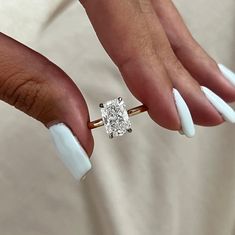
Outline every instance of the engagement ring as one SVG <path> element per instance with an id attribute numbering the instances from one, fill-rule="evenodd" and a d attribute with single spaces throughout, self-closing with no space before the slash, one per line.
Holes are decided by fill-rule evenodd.
<path id="1" fill-rule="evenodd" d="M 89 130 L 90 129 L 92 129 L 97 128 L 104 125 L 107 133 L 108 134 L 110 138 L 121 136 L 127 132 L 131 133 L 132 132 L 131 123 L 129 117 L 139 114 L 143 112 L 147 111 L 147 107 L 143 105 L 133 108 L 126 110 L 126 106 L 122 98 L 120 97 L 106 102 L 99 105 L 101 109 L 101 114 L 102 118 L 99 119 L 88 123 Z"/>

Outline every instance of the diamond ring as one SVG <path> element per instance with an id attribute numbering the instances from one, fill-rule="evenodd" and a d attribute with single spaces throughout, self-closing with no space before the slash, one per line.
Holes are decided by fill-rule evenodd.
<path id="1" fill-rule="evenodd" d="M 126 110 L 126 106 L 122 98 L 118 96 L 118 98 L 108 101 L 99 105 L 101 109 L 101 114 L 102 118 L 99 119 L 88 123 L 88 128 L 91 129 L 97 128 L 104 125 L 107 133 L 109 136 L 111 138 L 124 135 L 127 132 L 132 132 L 130 119 L 128 118 L 130 117 L 141 113 L 147 111 L 147 107 L 143 105 L 133 108 Z"/>

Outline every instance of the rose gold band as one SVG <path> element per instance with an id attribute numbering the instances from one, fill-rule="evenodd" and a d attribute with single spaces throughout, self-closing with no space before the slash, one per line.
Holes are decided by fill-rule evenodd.
<path id="1" fill-rule="evenodd" d="M 132 108 L 127 111 L 129 116 L 130 117 L 134 116 L 143 112 L 147 111 L 147 107 L 143 105 L 140 106 Z M 102 119 L 97 119 L 97 120 L 90 122 L 88 122 L 88 127 L 89 129 L 93 129 L 103 126 L 104 124 Z"/>

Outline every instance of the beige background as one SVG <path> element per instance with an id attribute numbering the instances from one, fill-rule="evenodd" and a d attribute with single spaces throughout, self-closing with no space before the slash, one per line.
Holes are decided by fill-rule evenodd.
<path id="1" fill-rule="evenodd" d="M 133 134 L 110 141 L 102 128 L 94 131 L 96 145 L 92 159 L 93 170 L 83 183 L 79 185 L 61 163 L 50 140 L 48 132 L 41 124 L 1 102 L 0 107 L 0 221 L 0 235 L 123 235 L 222 235 L 235 234 L 235 146 L 234 142 L 235 125 L 227 124 L 213 128 L 197 128 L 196 138 L 189 139 L 156 126 L 145 113 L 133 119 Z M 122 95 L 130 106 L 139 104 L 129 93 L 116 69 L 100 45 L 82 8 L 77 1 L 47 0 L 0 0 L 0 30 L 42 53 L 65 70 L 74 80 L 81 89 L 88 103 L 92 119 L 99 117 L 98 103 Z M 195 37 L 214 58 L 235 70 L 235 0 L 199 0 L 195 1 L 175 0 L 176 4 L 179 8 Z"/>

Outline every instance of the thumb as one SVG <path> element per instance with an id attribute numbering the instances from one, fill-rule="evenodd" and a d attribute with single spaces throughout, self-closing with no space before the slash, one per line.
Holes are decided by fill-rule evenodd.
<path id="1" fill-rule="evenodd" d="M 88 109 L 85 101 L 80 91 L 70 78 L 59 68 L 47 59 L 41 55 L 18 42 L 1 33 L 0 34 L 0 99 L 10 104 L 43 123 L 49 130 L 59 153 L 60 157 L 76 178 L 80 179 L 90 170 L 91 166 L 88 156 L 92 153 L 94 143 L 91 133 L 87 126 L 89 119 Z"/>

